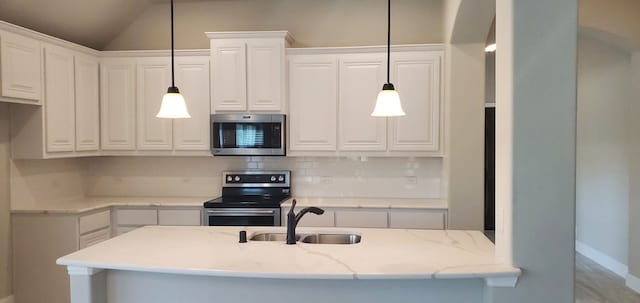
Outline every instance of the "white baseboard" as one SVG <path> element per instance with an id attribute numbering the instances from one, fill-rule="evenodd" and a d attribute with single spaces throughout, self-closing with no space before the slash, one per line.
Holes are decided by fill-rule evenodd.
<path id="1" fill-rule="evenodd" d="M 609 256 L 581 242 L 576 241 L 576 251 L 595 262 L 606 268 L 622 278 L 626 278 L 628 274 L 628 269 L 627 265 L 623 264 Z"/>
<path id="2" fill-rule="evenodd" d="M 640 293 L 640 278 L 634 276 L 630 274 L 628 274 L 626 278 L 626 286 L 638 293 Z"/>
<path id="3" fill-rule="evenodd" d="M 14 296 L 12 295 L 9 296 L 4 298 L 0 298 L 0 303 L 14 303 Z"/>

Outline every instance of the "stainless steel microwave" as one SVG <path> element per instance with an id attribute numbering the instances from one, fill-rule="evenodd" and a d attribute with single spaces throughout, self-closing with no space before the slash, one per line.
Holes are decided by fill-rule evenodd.
<path id="1" fill-rule="evenodd" d="M 286 116 L 282 114 L 213 114 L 211 117 L 211 151 L 214 156 L 286 156 Z"/>

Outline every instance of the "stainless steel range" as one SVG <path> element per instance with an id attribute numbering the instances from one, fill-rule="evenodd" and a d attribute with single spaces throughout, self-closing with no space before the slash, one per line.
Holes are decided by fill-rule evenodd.
<path id="1" fill-rule="evenodd" d="M 204 224 L 211 226 L 281 226 L 281 218 L 280 204 L 290 198 L 290 171 L 229 171 L 223 173 L 223 179 L 222 196 L 204 203 L 205 213 Z"/>

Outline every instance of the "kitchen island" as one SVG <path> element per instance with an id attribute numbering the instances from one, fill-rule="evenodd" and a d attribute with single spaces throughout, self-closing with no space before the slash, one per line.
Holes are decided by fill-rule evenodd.
<path id="1" fill-rule="evenodd" d="M 58 264 L 67 266 L 71 281 L 71 303 L 108 302 L 283 302 L 303 301 L 311 302 L 482 302 L 485 287 L 514 287 L 521 270 L 500 263 L 495 260 L 493 244 L 480 232 L 469 231 L 327 228 L 299 228 L 297 232 L 307 234 L 336 234 L 349 233 L 361 236 L 361 242 L 356 244 L 320 244 L 302 243 L 287 245 L 282 241 L 251 241 L 239 243 L 238 231 L 246 230 L 249 239 L 256 234 L 268 232 L 283 233 L 285 228 L 191 227 L 148 226 L 76 252 L 58 259 Z"/>

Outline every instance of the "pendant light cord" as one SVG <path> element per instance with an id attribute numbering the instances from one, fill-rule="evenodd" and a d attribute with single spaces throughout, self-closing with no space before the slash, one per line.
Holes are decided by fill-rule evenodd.
<path id="1" fill-rule="evenodd" d="M 391 29 L 391 0 L 388 0 L 388 22 L 387 49 L 387 83 L 390 83 L 390 49 Z"/>
<path id="2" fill-rule="evenodd" d="M 172 87 L 175 87 L 174 76 L 174 2 L 175 1 L 171 0 L 171 71 L 172 83 Z"/>

